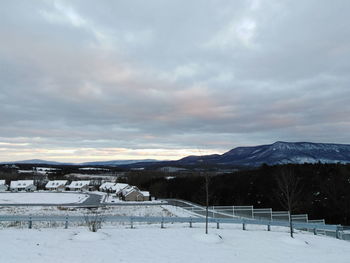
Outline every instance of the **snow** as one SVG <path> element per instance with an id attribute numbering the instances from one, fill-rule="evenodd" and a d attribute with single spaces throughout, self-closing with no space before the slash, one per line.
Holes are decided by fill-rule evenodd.
<path id="1" fill-rule="evenodd" d="M 134 203 L 131 205 L 101 207 L 98 211 L 103 215 L 133 216 L 144 216 L 171 217 L 175 216 L 182 217 L 188 217 L 193 215 L 182 208 L 175 208 L 169 205 L 138 205 Z M 79 216 L 85 215 L 87 211 L 85 208 L 48 206 L 42 207 L 37 206 L 35 207 L 20 206 L 16 207 L 0 207 L 0 215 L 30 215 L 32 214 L 44 216 L 47 215 L 58 215 L 62 216 L 69 215 Z"/>
<path id="2" fill-rule="evenodd" d="M 34 193 L 0 193 L 0 204 L 57 204 L 76 203 L 80 203 L 84 201 L 88 198 L 87 194 L 63 193 L 54 193 L 36 192 Z"/>
<path id="3" fill-rule="evenodd" d="M 350 256 L 350 247 L 348 242 L 325 237 L 297 233 L 295 239 L 291 239 L 286 231 L 274 232 L 269 232 L 261 230 L 253 230 L 243 231 L 237 226 L 226 225 L 221 229 L 216 229 L 211 224 L 208 235 L 204 235 L 204 225 L 196 225 L 192 228 L 182 224 L 166 224 L 165 229 L 161 229 L 159 225 L 138 225 L 134 230 L 125 226 L 113 227 L 103 227 L 96 233 L 89 232 L 86 227 L 63 229 L 1 229 L 0 242 L 2 249 L 0 256 L 0 262 L 15 263 L 21 262 L 52 263 L 66 262 L 83 263 L 116 262 L 132 263 L 163 262 L 171 263 L 180 262 L 202 263 L 209 262 L 224 263 L 228 262 L 261 263 L 276 262 L 293 263 L 297 262 L 320 263 L 336 262 L 341 263 L 348 263 Z"/>
<path id="4" fill-rule="evenodd" d="M 45 187 L 48 188 L 58 188 L 60 186 L 64 186 L 66 185 L 68 181 L 66 180 L 52 180 L 54 181 L 49 181 L 46 185 Z"/>
<path id="5" fill-rule="evenodd" d="M 19 180 L 17 181 L 11 181 L 10 184 L 10 188 L 24 188 L 31 185 L 34 185 L 34 181 L 32 180 Z"/>
<path id="6" fill-rule="evenodd" d="M 84 187 L 89 185 L 90 183 L 90 181 L 88 180 L 83 180 L 81 181 L 72 181 L 70 185 L 68 185 L 68 188 L 72 190 L 76 189 L 80 189 Z"/>

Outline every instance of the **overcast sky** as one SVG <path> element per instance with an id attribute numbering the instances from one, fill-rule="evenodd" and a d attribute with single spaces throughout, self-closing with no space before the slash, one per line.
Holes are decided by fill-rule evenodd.
<path id="1" fill-rule="evenodd" d="M 272 143 L 279 140 L 345 143 L 350 143 L 350 0 L 263 1 L 209 0 L 144 1 L 88 0 L 73 1 L 2 0 L 0 7 L 0 161 L 20 160 L 36 158 L 74 162 L 100 160 L 151 158 L 162 159 L 175 159 L 191 154 L 222 153 L 234 147 Z"/>

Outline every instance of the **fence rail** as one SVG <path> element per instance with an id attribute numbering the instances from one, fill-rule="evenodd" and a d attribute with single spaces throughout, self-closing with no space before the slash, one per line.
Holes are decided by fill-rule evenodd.
<path id="1" fill-rule="evenodd" d="M 16 215 L 0 216 L 0 222 L 28 222 L 28 227 L 32 228 L 32 222 L 65 222 L 66 229 L 69 223 L 78 222 L 82 223 L 93 220 L 97 217 L 103 222 L 120 222 L 133 224 L 134 223 L 157 223 L 162 225 L 166 223 L 189 223 L 190 226 L 195 223 L 205 223 L 205 218 L 201 217 L 151 217 L 123 216 L 101 215 L 95 214 L 97 215 L 79 216 L 24 216 Z M 271 226 L 288 227 L 289 223 L 285 221 L 257 220 L 259 219 L 229 218 L 208 218 L 209 223 L 215 223 L 219 229 L 220 224 L 242 224 L 244 231 L 248 225 L 265 225 L 269 231 Z M 303 229 L 312 230 L 316 234 L 320 231 L 331 231 L 336 232 L 336 237 L 341 239 L 344 227 L 336 225 L 329 225 L 318 223 L 308 223 L 294 222 L 293 227 L 297 229 Z"/>
<path id="2" fill-rule="evenodd" d="M 341 239 L 350 240 L 350 227 L 346 227 L 339 225 L 326 225 L 324 219 L 313 220 L 309 220 L 307 214 L 290 215 L 288 211 L 272 211 L 272 209 L 268 208 L 257 209 L 252 206 L 209 206 L 208 215 L 213 219 L 233 219 L 250 220 L 250 222 L 254 222 L 273 226 L 273 225 L 288 226 L 291 217 L 294 228 L 302 230 L 311 231 L 317 234 L 322 234 L 333 237 L 339 238 L 341 234 Z M 204 217 L 206 208 L 207 207 L 184 200 L 178 199 L 164 199 L 168 204 L 182 208 L 199 217 Z"/>

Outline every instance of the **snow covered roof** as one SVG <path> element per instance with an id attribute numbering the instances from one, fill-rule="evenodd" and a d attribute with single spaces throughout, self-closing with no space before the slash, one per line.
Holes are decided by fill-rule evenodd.
<path id="1" fill-rule="evenodd" d="M 84 186 L 88 186 L 90 183 L 90 181 L 89 180 L 83 181 L 84 180 L 80 181 L 72 181 L 70 185 L 67 187 L 71 188 L 75 188 L 78 189 L 84 187 Z"/>
<path id="2" fill-rule="evenodd" d="M 143 196 L 148 197 L 150 196 L 150 193 L 147 191 L 140 191 L 140 192 Z"/>
<path id="3" fill-rule="evenodd" d="M 31 185 L 34 185 L 34 181 L 32 180 L 19 180 L 17 181 L 11 181 L 10 186 L 10 188 L 24 188 Z"/>
<path id="4" fill-rule="evenodd" d="M 66 180 L 52 180 L 54 181 L 50 181 L 46 184 L 46 188 L 57 188 L 57 187 L 66 185 L 68 181 Z"/>
<path id="5" fill-rule="evenodd" d="M 0 180 L 0 185 L 5 185 L 5 180 Z"/>
<path id="6" fill-rule="evenodd" d="M 115 183 L 110 182 L 106 182 L 104 183 L 99 187 L 100 191 L 103 191 L 112 190 L 112 189 L 115 184 Z"/>
<path id="7" fill-rule="evenodd" d="M 123 183 L 116 183 L 113 188 L 114 191 L 115 189 L 116 193 L 117 193 L 121 191 L 126 188 L 130 187 L 130 185 Z"/>
<path id="8" fill-rule="evenodd" d="M 122 190 L 122 194 L 125 196 L 129 195 L 130 194 L 135 191 L 140 192 L 138 188 L 135 186 L 130 186 Z"/>
<path id="9" fill-rule="evenodd" d="M 100 190 L 110 190 L 117 193 L 130 186 L 128 184 L 120 183 L 104 182 L 106 183 L 104 183 L 100 186 Z"/>

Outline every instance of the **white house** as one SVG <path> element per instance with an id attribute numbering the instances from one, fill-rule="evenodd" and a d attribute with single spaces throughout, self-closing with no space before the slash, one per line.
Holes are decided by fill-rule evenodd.
<path id="1" fill-rule="evenodd" d="M 114 192 L 113 189 L 113 188 L 116 184 L 117 183 L 108 182 L 104 182 L 99 188 L 100 191 L 105 192 Z"/>
<path id="2" fill-rule="evenodd" d="M 87 191 L 89 190 L 89 186 L 90 182 L 89 180 L 84 181 L 84 180 L 80 181 L 72 181 L 70 185 L 69 185 L 66 187 L 70 189 L 68 190 L 75 191 Z"/>
<path id="3" fill-rule="evenodd" d="M 143 196 L 143 201 L 150 201 L 150 192 L 148 191 L 140 191 L 140 192 Z"/>
<path id="4" fill-rule="evenodd" d="M 149 199 L 149 192 L 144 191 L 144 193 L 141 191 L 135 186 L 129 186 L 129 187 L 122 190 L 122 194 L 123 200 L 128 201 L 148 201 Z M 146 196 L 143 195 L 145 194 Z"/>
<path id="5" fill-rule="evenodd" d="M 0 180 L 0 192 L 3 192 L 8 190 L 8 184 L 7 186 L 5 180 Z"/>
<path id="6" fill-rule="evenodd" d="M 16 181 L 11 181 L 10 186 L 10 190 L 15 192 L 18 191 L 34 191 L 36 190 L 36 186 L 34 185 L 34 181 L 32 180 L 20 180 Z"/>
<path id="7" fill-rule="evenodd" d="M 109 191 L 113 193 L 116 193 L 117 195 L 121 194 L 122 190 L 126 189 L 126 188 L 130 187 L 130 185 L 123 183 L 118 183 L 104 182 L 99 188 L 99 190 L 105 192 Z"/>
<path id="8" fill-rule="evenodd" d="M 113 188 L 113 189 L 117 196 L 119 195 L 119 196 L 121 195 L 123 190 L 131 187 L 130 185 L 123 183 L 116 183 L 114 187 Z"/>
<path id="9" fill-rule="evenodd" d="M 52 180 L 54 181 L 50 181 L 46 184 L 45 188 L 48 190 L 55 191 L 61 191 L 65 190 L 66 184 L 69 182 L 66 180 Z"/>

